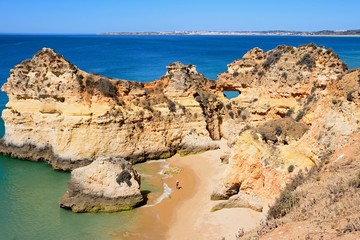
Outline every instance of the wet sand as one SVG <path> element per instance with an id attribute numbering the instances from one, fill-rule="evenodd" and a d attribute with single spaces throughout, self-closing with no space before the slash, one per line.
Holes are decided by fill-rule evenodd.
<path id="1" fill-rule="evenodd" d="M 162 180 L 172 189 L 171 195 L 155 206 L 145 206 L 135 210 L 136 214 L 139 218 L 135 228 L 122 235 L 120 239 L 171 239 L 175 240 L 196 239 L 228 239 L 234 239 L 240 227 L 245 230 L 250 229 L 256 226 L 262 218 L 262 214 L 249 209 L 225 209 L 214 212 L 210 212 L 211 208 L 217 203 L 210 200 L 210 195 L 214 187 L 219 182 L 227 165 L 220 163 L 220 155 L 228 149 L 225 141 L 220 141 L 221 149 L 210 151 L 204 153 L 182 157 L 176 155 L 166 161 L 170 164 L 170 167 L 177 167 L 182 169 L 181 173 Z M 175 189 L 176 179 L 180 182 L 181 189 Z"/>

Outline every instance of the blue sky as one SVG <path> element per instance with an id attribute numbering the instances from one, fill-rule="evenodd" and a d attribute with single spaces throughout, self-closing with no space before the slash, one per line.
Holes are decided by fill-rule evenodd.
<path id="1" fill-rule="evenodd" d="M 196 30 L 298 30 L 313 31 L 327 29 L 337 30 L 350 29 L 360 29 L 360 1 L 356 0 L 244 0 L 129 0 L 61 0 L 57 1 L 49 0 L 0 0 L 0 33 L 94 33 L 110 31 L 153 31 Z"/>

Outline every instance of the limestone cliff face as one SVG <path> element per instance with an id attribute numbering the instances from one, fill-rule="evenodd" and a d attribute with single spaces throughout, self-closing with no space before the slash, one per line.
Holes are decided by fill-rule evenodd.
<path id="1" fill-rule="evenodd" d="M 253 49 L 246 54 L 242 60 L 238 60 L 229 65 L 229 71 L 220 75 L 218 84 L 224 88 L 241 91 L 241 95 L 232 101 L 232 107 L 239 106 L 248 113 L 246 118 L 226 122 L 222 127 L 223 134 L 229 137 L 232 146 L 229 158 L 229 165 L 222 182 L 214 191 L 212 199 L 227 199 L 233 195 L 246 193 L 259 198 L 266 206 L 274 200 L 286 186 L 297 176 L 305 176 L 313 167 L 322 165 L 332 154 L 338 148 L 346 144 L 350 136 L 360 130 L 359 94 L 360 84 L 360 71 L 356 70 L 348 72 L 346 67 L 332 51 L 311 45 L 302 47 L 297 48 L 287 47 L 279 47 L 266 53 L 259 49 Z"/>
<path id="2" fill-rule="evenodd" d="M 202 151 L 218 147 L 210 138 L 205 115 L 206 109 L 195 99 L 198 94 L 207 94 L 205 86 L 210 86 L 215 84 L 197 73 L 194 66 L 188 66 L 178 63 L 169 66 L 168 73 L 159 80 L 151 83 L 140 83 L 122 80 L 116 80 L 84 72 L 70 63 L 51 49 L 42 49 L 31 60 L 27 60 L 15 66 L 7 82 L 3 85 L 2 90 L 8 94 L 9 101 L 2 115 L 5 122 L 6 131 L 0 149 L 2 153 L 22 158 L 34 160 L 45 160 L 51 163 L 54 168 L 67 170 L 88 164 L 98 157 L 122 157 L 135 162 L 168 157 L 179 151 L 183 153 Z"/>

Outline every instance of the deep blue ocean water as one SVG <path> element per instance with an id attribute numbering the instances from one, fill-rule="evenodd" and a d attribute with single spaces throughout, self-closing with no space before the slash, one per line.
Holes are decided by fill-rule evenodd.
<path id="1" fill-rule="evenodd" d="M 226 65 L 241 57 L 249 50 L 254 47 L 259 47 L 265 50 L 269 50 L 279 45 L 284 44 L 296 46 L 313 42 L 333 49 L 350 68 L 360 68 L 360 37 L 310 37 L 256 36 L 107 36 L 85 35 L 46 36 L 20 35 L 0 35 L 0 85 L 6 82 L 10 69 L 23 60 L 31 57 L 44 46 L 52 48 L 83 70 L 110 77 L 147 82 L 156 79 L 165 74 L 166 70 L 165 66 L 174 61 L 179 61 L 196 65 L 199 72 L 211 79 L 216 79 L 216 75 L 226 70 Z M 69 178 L 69 173 L 52 171 L 46 164 L 17 160 L 6 157 L 0 156 L 0 239 L 110 239 L 112 232 L 123 232 L 137 219 L 136 211 L 111 214 L 74 214 L 58 207 L 58 201 L 64 192 Z M 4 108 L 7 101 L 6 94 L 0 93 L 0 110 Z M 0 135 L 4 132 L 3 122 L 0 122 Z"/>

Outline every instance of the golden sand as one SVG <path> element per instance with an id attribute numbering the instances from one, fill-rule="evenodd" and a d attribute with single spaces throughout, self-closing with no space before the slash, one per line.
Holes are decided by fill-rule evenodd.
<path id="1" fill-rule="evenodd" d="M 263 214 L 249 209 L 225 209 L 214 212 L 209 211 L 217 203 L 210 200 L 210 195 L 214 187 L 219 182 L 227 165 L 220 163 L 220 155 L 225 152 L 228 148 L 225 141 L 220 141 L 221 149 L 210 151 L 199 154 L 181 157 L 176 155 L 166 160 L 172 167 L 180 168 L 181 172 L 163 180 L 166 184 L 172 188 L 171 194 L 160 203 L 154 206 L 148 207 L 144 206 L 136 210 L 139 217 L 139 221 L 135 228 L 121 236 L 121 239 L 171 239 L 175 240 L 198 239 L 220 239 L 224 237 L 227 239 L 234 239 L 240 228 L 247 230 L 256 226 L 263 217 Z M 176 181 L 179 181 L 181 188 L 176 190 Z"/>

